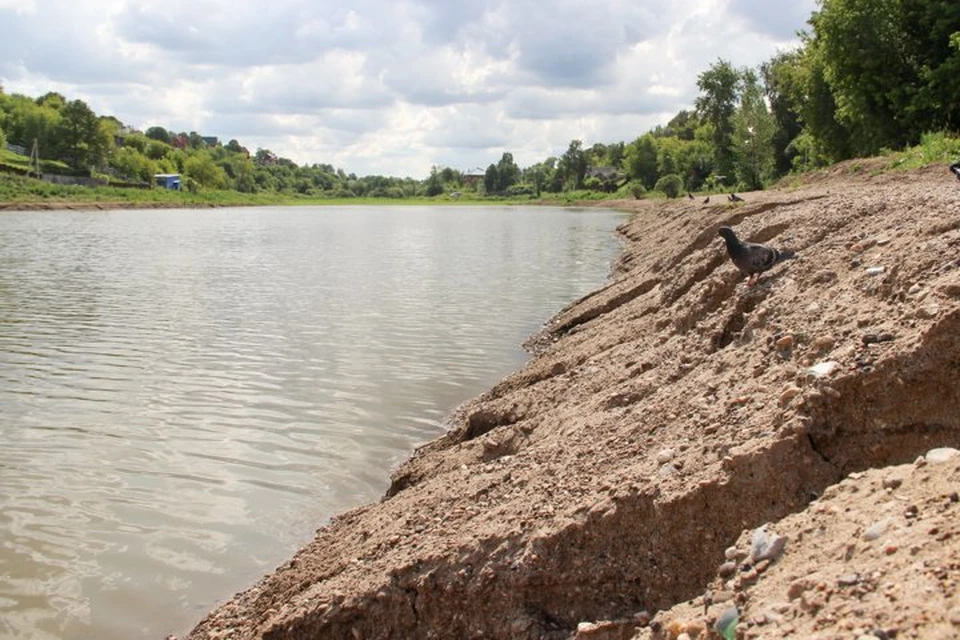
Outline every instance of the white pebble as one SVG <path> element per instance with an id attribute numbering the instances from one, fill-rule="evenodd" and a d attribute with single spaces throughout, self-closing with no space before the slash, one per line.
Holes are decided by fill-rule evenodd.
<path id="1" fill-rule="evenodd" d="M 946 447 L 942 448 L 935 448 L 927 452 L 925 458 L 928 463 L 935 464 L 945 463 L 960 455 L 960 450 L 953 448 Z"/>

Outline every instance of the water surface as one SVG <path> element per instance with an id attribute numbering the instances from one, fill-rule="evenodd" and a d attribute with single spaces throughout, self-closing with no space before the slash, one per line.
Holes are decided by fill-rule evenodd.
<path id="1" fill-rule="evenodd" d="M 0 215 L 0 638 L 131 640 L 184 632 L 210 608 L 282 562 L 333 514 L 382 496 L 391 469 L 417 445 L 440 434 L 444 415 L 526 361 L 519 344 L 561 306 L 603 283 L 618 247 L 613 228 L 624 218 L 615 212 L 471 207 L 389 208 L 335 207 L 149 211 L 7 213 Z"/>

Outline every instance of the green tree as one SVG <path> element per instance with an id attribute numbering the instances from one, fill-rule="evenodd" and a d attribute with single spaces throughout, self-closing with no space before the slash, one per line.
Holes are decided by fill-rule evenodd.
<path id="1" fill-rule="evenodd" d="M 216 164 L 208 152 L 201 151 L 190 155 L 184 163 L 183 172 L 187 178 L 196 184 L 198 188 L 213 189 L 222 189 L 227 187 L 228 181 L 224 170 Z"/>
<path id="2" fill-rule="evenodd" d="M 520 177 L 520 170 L 513 157 L 512 153 L 504 152 L 500 160 L 496 166 L 497 174 L 498 190 L 505 191 L 518 182 Z"/>
<path id="3" fill-rule="evenodd" d="M 434 197 L 443 193 L 444 189 L 443 182 L 437 167 L 433 165 L 430 175 L 424 183 L 425 192 L 428 197 Z"/>
<path id="4" fill-rule="evenodd" d="M 171 134 L 166 128 L 159 126 L 150 126 L 143 134 L 148 138 L 159 141 L 170 146 L 172 140 Z"/>
<path id="5" fill-rule="evenodd" d="M 716 171 L 729 178 L 733 169 L 733 137 L 734 129 L 733 120 L 742 84 L 742 74 L 733 67 L 730 62 L 720 59 L 709 68 L 698 76 L 697 85 L 701 92 L 695 103 L 698 116 L 713 126 L 713 139 Z"/>
<path id="6" fill-rule="evenodd" d="M 647 190 L 653 188 L 659 176 L 657 168 L 658 149 L 657 140 L 651 133 L 647 133 L 628 144 L 625 153 L 625 166 L 628 177 L 642 183 Z"/>
<path id="7" fill-rule="evenodd" d="M 581 189 L 588 165 L 586 152 L 583 149 L 583 144 L 581 140 L 572 140 L 569 145 L 567 150 L 561 157 L 558 164 L 557 172 L 561 177 L 564 188 Z"/>
<path id="8" fill-rule="evenodd" d="M 130 147 L 123 147 L 116 150 L 112 156 L 110 163 L 119 173 L 132 179 L 138 180 L 148 183 L 152 183 L 154 174 L 158 173 L 155 163 L 134 148 Z"/>
<path id="9" fill-rule="evenodd" d="M 801 51 L 780 52 L 761 66 L 760 71 L 763 81 L 764 89 L 776 126 L 772 141 L 774 152 L 774 172 L 778 175 L 782 175 L 790 171 L 793 165 L 793 155 L 796 149 L 790 145 L 803 129 L 801 115 L 804 99 Z"/>
<path id="10" fill-rule="evenodd" d="M 750 190 L 762 189 L 765 181 L 772 177 L 774 166 L 774 149 L 773 140 L 776 129 L 776 122 L 768 110 L 756 74 L 748 70 L 743 77 L 743 89 L 738 110 L 734 116 L 734 129 L 733 144 L 736 174 L 740 183 Z"/>
<path id="11" fill-rule="evenodd" d="M 670 174 L 664 176 L 658 180 L 655 189 L 663 193 L 669 198 L 676 198 L 683 192 L 683 183 L 681 177 L 675 174 Z"/>
<path id="12" fill-rule="evenodd" d="M 60 110 L 61 118 L 57 131 L 60 155 L 72 168 L 85 170 L 102 166 L 109 150 L 112 140 L 103 128 L 95 113 L 81 100 L 74 100 L 69 102 Z"/>

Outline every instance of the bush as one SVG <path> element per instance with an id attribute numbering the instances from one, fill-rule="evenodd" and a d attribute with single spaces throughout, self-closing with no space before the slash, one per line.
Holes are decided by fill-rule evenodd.
<path id="1" fill-rule="evenodd" d="M 683 182 L 679 175 L 673 174 L 669 174 L 660 178 L 655 185 L 655 190 L 662 192 L 669 198 L 675 198 L 679 196 L 683 190 Z"/>
<path id="2" fill-rule="evenodd" d="M 632 196 L 636 199 L 642 199 L 646 193 L 646 189 L 644 185 L 640 182 L 632 182 L 629 186 L 629 191 Z"/>

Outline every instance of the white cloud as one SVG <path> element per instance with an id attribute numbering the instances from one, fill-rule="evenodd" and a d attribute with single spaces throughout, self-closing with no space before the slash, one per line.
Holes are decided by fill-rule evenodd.
<path id="1" fill-rule="evenodd" d="M 274 0 L 268 4 L 244 0 L 83 0 L 0 0 L 0 79 L 6 91 L 38 96 L 52 89 L 139 128 L 154 125 L 236 139 L 249 148 L 265 147 L 301 163 L 329 163 L 351 172 L 424 177 L 435 164 L 465 169 L 487 166 L 509 150 L 523 166 L 563 152 L 571 139 L 582 138 L 585 143 L 627 141 L 693 104 L 696 76 L 720 57 L 740 66 L 755 66 L 791 44 L 816 5 L 814 0 L 599 0 L 591 4 L 572 0 L 477 0 L 466 4 L 447 0 L 358 0 L 347 5 L 329 0 Z"/>

